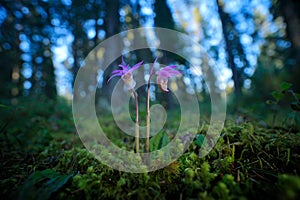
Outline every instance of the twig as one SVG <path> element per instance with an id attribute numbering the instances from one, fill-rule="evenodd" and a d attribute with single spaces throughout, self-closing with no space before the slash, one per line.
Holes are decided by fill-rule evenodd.
<path id="1" fill-rule="evenodd" d="M 298 104 L 299 103 L 300 103 L 299 99 L 298 98 L 293 90 L 288 90 L 288 92 L 290 92 Z"/>

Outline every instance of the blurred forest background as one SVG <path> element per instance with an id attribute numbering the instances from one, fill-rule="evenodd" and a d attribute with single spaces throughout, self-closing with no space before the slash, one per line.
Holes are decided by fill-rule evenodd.
<path id="1" fill-rule="evenodd" d="M 300 199 L 300 170 L 300 119 L 299 115 L 300 107 L 300 0 L 84 0 L 1 0 L 0 5 L 0 196 L 9 199 L 150 199 L 224 199 Z M 213 62 L 203 59 L 198 63 L 200 67 L 208 66 L 220 73 L 212 83 L 215 88 L 227 92 L 227 116 L 220 138 L 208 156 L 199 157 L 202 145 L 212 141 L 206 135 L 209 128 L 209 116 L 202 110 L 210 112 L 210 100 L 203 73 L 192 68 L 192 64 L 175 54 L 154 48 L 132 51 L 124 55 L 126 62 L 132 65 L 144 59 L 146 64 L 137 70 L 143 72 L 145 82 L 152 62 L 158 57 L 161 64 L 167 65 L 174 64 L 184 75 L 168 82 L 170 89 L 176 88 L 188 96 L 194 93 L 198 97 L 201 116 L 199 127 L 188 150 L 169 166 L 154 172 L 137 174 L 121 172 L 103 164 L 83 146 L 75 127 L 72 112 L 71 99 L 78 96 L 73 95 L 73 86 L 77 72 L 81 69 L 88 54 L 101 42 L 118 33 L 138 27 L 161 27 L 182 32 L 201 45 Z M 108 112 L 111 94 L 118 77 L 106 84 L 108 79 L 121 60 L 115 49 L 129 49 L 138 42 L 133 34 L 121 34 L 122 38 L 104 51 L 94 54 L 98 58 L 117 57 L 104 72 L 100 66 L 91 77 L 94 85 L 85 85 L 79 93 L 83 98 L 96 90 L 97 115 Z M 171 92 L 164 94 L 151 85 L 152 99 L 167 106 L 168 116 L 164 128 L 150 139 L 150 146 L 154 152 L 168 144 L 178 130 L 180 119 L 179 109 Z M 110 140 L 118 146 L 133 151 L 134 138 L 124 134 L 116 125 L 111 115 L 106 115 L 99 123 Z M 163 40 L 178 41 L 178 45 L 184 45 L 191 54 L 198 53 L 185 41 L 149 31 L 143 34 L 147 43 L 158 47 Z M 140 106 L 140 125 L 144 124 L 146 113 L 145 106 Z M 194 135 L 189 132 L 178 141 L 184 143 Z M 114 160 L 109 144 L 103 153 Z M 137 92 L 142 97 L 147 91 L 141 86 Z M 144 142 L 141 138 L 140 147 L 142 153 Z M 144 98 L 139 98 L 140 103 L 145 103 Z"/>
<path id="2" fill-rule="evenodd" d="M 271 92 L 279 88 L 282 82 L 292 82 L 294 91 L 299 91 L 300 61 L 300 3 L 296 0 L 189 0 L 96 0 L 82 1 L 78 0 L 44 1 L 35 1 L 1 1 L 0 6 L 0 59 L 1 101 L 17 106 L 19 97 L 45 97 L 49 99 L 55 99 L 60 96 L 72 99 L 72 88 L 74 80 L 82 62 L 90 51 L 102 41 L 118 33 L 132 28 L 154 26 L 177 30 L 187 34 L 201 45 L 214 60 L 221 75 L 219 87 L 226 90 L 229 96 L 228 103 L 234 105 L 243 102 L 249 103 L 264 102 L 271 97 Z M 183 59 L 179 59 L 170 54 L 164 53 L 162 58 L 163 64 L 176 63 L 183 72 L 181 90 L 188 92 L 193 90 L 200 94 L 206 92 L 200 75 L 189 70 L 189 65 Z M 140 60 L 151 63 L 157 55 L 162 55 L 158 49 L 144 49 L 126 55 L 131 64 Z M 106 72 L 98 71 L 98 87 L 101 88 L 111 73 L 112 68 Z M 135 41 L 130 35 L 124 35 L 123 42 L 125 46 Z M 104 97 L 111 93 L 112 87 L 107 87 L 102 93 Z M 146 40 L 150 42 L 160 41 L 159 35 Z M 120 62 L 120 58 L 111 64 L 116 67 Z"/>

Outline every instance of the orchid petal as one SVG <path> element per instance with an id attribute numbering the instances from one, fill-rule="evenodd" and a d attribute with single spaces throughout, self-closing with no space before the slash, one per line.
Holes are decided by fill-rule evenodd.
<path id="1" fill-rule="evenodd" d="M 125 65 L 121 64 L 119 65 L 117 65 L 123 69 L 121 70 L 129 70 L 129 65 Z"/>
<path id="2" fill-rule="evenodd" d="M 181 72 L 177 70 L 175 70 L 176 66 L 169 66 L 162 68 L 156 72 L 157 78 L 157 82 L 159 86 L 159 87 L 163 92 L 167 92 L 169 91 L 167 87 L 168 78 L 175 76 L 181 75 Z"/>
<path id="3" fill-rule="evenodd" d="M 131 89 L 133 89 L 134 88 L 136 83 L 133 78 L 132 76 L 132 72 L 142 65 L 143 61 L 140 62 L 136 64 L 135 64 L 131 69 L 129 65 L 125 63 L 123 56 L 122 58 L 122 63 L 118 65 L 118 66 L 123 69 L 115 70 L 112 72 L 112 76 L 108 79 L 107 83 L 113 78 L 117 76 L 121 76 L 121 77 L 124 82 L 124 88 Z"/>
<path id="4" fill-rule="evenodd" d="M 125 63 L 124 58 L 122 55 L 122 65 L 126 65 L 126 61 Z"/>
<path id="5" fill-rule="evenodd" d="M 112 73 L 112 74 L 121 73 L 124 71 L 122 70 L 114 70 Z"/>
<path id="6" fill-rule="evenodd" d="M 165 67 L 161 69 L 157 72 L 156 73 L 157 75 L 165 78 L 169 78 L 173 76 L 176 76 L 181 75 L 181 72 L 177 71 L 179 70 L 172 69 L 176 67 L 177 66 L 168 66 L 166 67 Z"/>
<path id="7" fill-rule="evenodd" d="M 172 66 L 167 66 L 162 69 L 166 69 L 165 70 L 176 68 L 176 66 L 174 65 L 170 65 Z"/>
<path id="8" fill-rule="evenodd" d="M 130 69 L 127 71 L 131 73 L 132 72 L 142 65 L 143 61 L 140 62 L 135 65 Z"/>
<path id="9" fill-rule="evenodd" d="M 115 74 L 110 77 L 107 82 L 107 83 L 113 78 L 117 76 L 121 76 L 122 74 L 120 72 L 119 74 Z"/>
<path id="10" fill-rule="evenodd" d="M 181 75 L 181 73 L 180 72 L 176 70 L 171 70 L 173 71 L 169 71 L 167 72 L 169 77 Z"/>

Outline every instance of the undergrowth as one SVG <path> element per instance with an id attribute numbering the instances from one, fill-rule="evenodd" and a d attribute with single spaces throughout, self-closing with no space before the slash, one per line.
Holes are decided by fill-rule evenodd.
<path id="1" fill-rule="evenodd" d="M 271 126 L 254 119 L 249 120 L 249 116 L 243 115 L 230 117 L 226 122 L 217 144 L 207 156 L 200 158 L 199 153 L 202 144 L 206 141 L 205 137 L 208 127 L 208 123 L 202 123 L 193 142 L 185 153 L 167 167 L 153 172 L 137 174 L 117 171 L 103 164 L 95 158 L 89 151 L 85 149 L 76 133 L 71 114 L 70 103 L 60 99 L 56 101 L 24 101 L 16 106 L 1 105 L 0 138 L 1 147 L 0 158 L 1 162 L 0 183 L 1 196 L 11 199 L 165 199 L 297 199 L 300 195 L 300 179 L 298 175 L 300 167 L 300 132 L 298 126 Z M 110 138 L 118 145 L 128 145 L 127 148 L 132 148 L 130 138 L 120 138 L 120 133 L 111 122 L 111 118 L 107 117 L 102 121 L 105 125 L 105 131 L 111 132 Z M 171 141 L 176 124 L 167 125 L 167 139 Z"/>

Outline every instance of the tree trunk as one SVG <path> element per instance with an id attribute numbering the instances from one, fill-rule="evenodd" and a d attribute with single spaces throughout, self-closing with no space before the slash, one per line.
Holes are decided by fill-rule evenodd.
<path id="1" fill-rule="evenodd" d="M 226 49 L 228 56 L 228 65 L 232 72 L 232 77 L 234 84 L 234 90 L 236 99 L 238 98 L 241 93 L 241 89 L 242 85 L 241 86 L 239 74 L 237 70 L 237 68 L 234 62 L 234 57 L 232 44 L 228 37 L 230 33 L 230 31 L 228 28 L 227 24 L 229 23 L 227 21 L 229 17 L 230 16 L 226 16 L 226 14 L 223 10 L 222 6 L 219 1 L 221 0 L 216 0 L 218 8 L 218 12 L 222 23 L 223 36 L 225 41 Z"/>
<path id="2" fill-rule="evenodd" d="M 172 14 L 166 0 L 159 0 L 155 1 L 155 11 L 156 15 L 155 20 L 155 26 L 158 27 L 170 29 L 174 30 L 175 28 L 175 23 L 173 19 Z M 157 96 L 162 98 L 162 100 L 161 100 L 166 108 L 170 109 L 174 108 L 174 101 L 173 96 L 171 93 L 167 94 L 163 93 L 164 94 L 158 93 Z M 166 51 L 162 51 L 163 55 L 159 60 L 161 61 L 161 64 L 163 64 L 167 65 L 174 60 L 170 59 L 175 56 L 171 53 Z M 166 35 L 161 34 L 158 32 L 156 33 L 158 38 L 161 42 L 161 44 L 166 41 L 178 41 L 178 39 L 176 38 L 169 38 L 172 36 Z"/>
<path id="3" fill-rule="evenodd" d="M 110 101 L 111 94 L 114 86 L 116 82 L 116 79 L 112 79 L 108 85 L 107 82 L 113 70 L 117 68 L 118 64 L 122 63 L 121 62 L 120 55 L 117 55 L 119 50 L 121 49 L 123 41 L 117 40 L 112 41 L 112 42 L 111 46 L 106 48 L 104 54 L 104 63 L 102 64 L 106 65 L 109 64 L 109 67 L 104 71 L 103 78 L 103 86 L 102 86 L 100 95 L 103 100 L 105 99 L 109 101 Z M 106 34 L 106 38 L 108 38 L 114 35 L 119 33 L 120 29 L 119 12 L 119 0 L 105 0 L 106 14 L 104 23 L 104 27 Z M 107 63 L 111 60 L 115 60 L 111 63 Z"/>
<path id="4" fill-rule="evenodd" d="M 292 46 L 294 55 L 297 60 L 298 64 L 300 61 L 300 19 L 299 12 L 297 12 L 300 8 L 300 2 L 295 0 L 281 0 L 280 3 L 281 12 L 282 12 L 287 25 L 287 32 L 291 42 L 292 42 Z"/>

